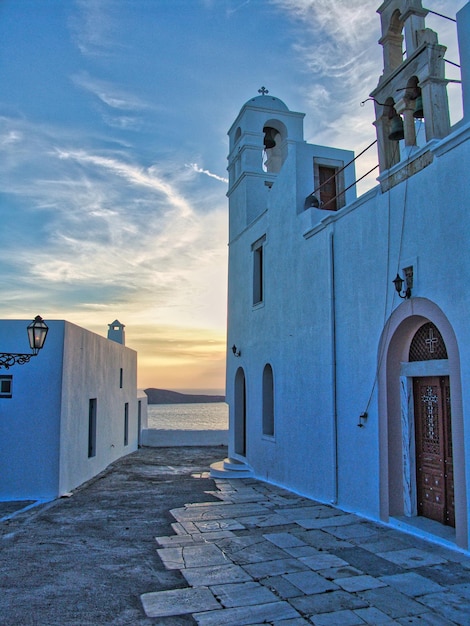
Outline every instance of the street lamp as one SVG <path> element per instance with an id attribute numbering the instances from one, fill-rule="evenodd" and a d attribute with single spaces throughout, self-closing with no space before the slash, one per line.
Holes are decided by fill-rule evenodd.
<path id="1" fill-rule="evenodd" d="M 0 353 L 0 368 L 3 367 L 8 369 L 15 364 L 24 364 L 29 362 L 32 356 L 36 356 L 43 347 L 45 342 L 48 331 L 48 327 L 41 317 L 39 315 L 28 325 L 27 330 L 29 343 L 32 353 Z"/>

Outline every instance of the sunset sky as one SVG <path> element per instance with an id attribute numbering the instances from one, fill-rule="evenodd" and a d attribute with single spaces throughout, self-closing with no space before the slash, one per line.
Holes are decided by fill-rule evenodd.
<path id="1" fill-rule="evenodd" d="M 305 140 L 360 151 L 375 139 L 372 102 L 359 106 L 376 85 L 382 70 L 378 0 L 55 0 L 1 0 L 0 5 L 0 318 L 65 319 L 103 335 L 116 318 L 126 325 L 126 345 L 139 351 L 139 386 L 183 390 L 220 391 L 225 387 L 225 350 L 227 246 L 227 132 L 243 104 L 266 85 L 271 95 L 281 98 L 291 110 L 305 112 Z M 458 63 L 455 23 L 429 15 L 427 25 L 439 32 L 440 42 L 448 46 L 447 59 Z M 423 5 L 453 18 L 466 0 L 430 0 Z M 461 116 L 459 86 L 450 86 L 453 122 Z M 377 162 L 376 152 L 358 165 L 359 174 Z M 458 70 L 449 65 L 449 77 L 459 78 Z M 373 176 L 360 190 L 375 184 Z"/>

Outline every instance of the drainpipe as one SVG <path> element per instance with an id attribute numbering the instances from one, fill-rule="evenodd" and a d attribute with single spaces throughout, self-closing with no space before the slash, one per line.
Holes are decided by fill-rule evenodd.
<path id="1" fill-rule="evenodd" d="M 330 282 L 330 328 L 331 346 L 332 364 L 331 369 L 332 391 L 332 396 L 331 400 L 332 404 L 332 462 L 334 470 L 333 477 L 333 493 L 330 502 L 333 505 L 338 503 L 338 427 L 337 404 L 337 357 L 336 334 L 336 311 L 335 288 L 335 262 L 334 239 L 334 224 L 332 224 L 329 236 L 329 252 Z"/>

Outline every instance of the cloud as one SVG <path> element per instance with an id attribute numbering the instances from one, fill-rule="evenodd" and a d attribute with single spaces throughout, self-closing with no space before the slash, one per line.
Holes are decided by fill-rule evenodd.
<path id="1" fill-rule="evenodd" d="M 118 24 L 113 17 L 115 0 L 75 0 L 75 12 L 69 21 L 69 25 L 72 32 L 74 41 L 82 54 L 87 57 L 102 57 L 111 56 L 117 48 L 123 48 L 122 40 L 116 34 Z"/>
<path id="2" fill-rule="evenodd" d="M 133 94 L 124 89 L 109 82 L 93 78 L 87 72 L 80 72 L 72 76 L 72 80 L 74 84 L 97 97 L 102 103 L 113 109 L 117 109 L 127 111 L 141 111 L 149 108 L 149 105 Z"/>
<path id="3" fill-rule="evenodd" d="M 198 177 L 185 164 L 165 159 L 144 166 L 136 161 L 130 150 L 77 147 L 83 145 L 83 136 L 63 135 L 61 128 L 36 126 L 23 120 L 4 119 L 1 136 L 18 136 L 18 141 L 0 143 L 6 166 L 0 173 L 0 185 L 10 211 L 5 213 L 0 234 L 0 269 L 6 290 L 1 305 L 3 316 L 21 316 L 25 307 L 39 308 L 47 316 L 67 319 L 88 327 L 87 320 L 108 322 L 118 316 L 131 323 L 146 318 L 157 324 L 170 317 L 175 323 L 225 326 L 227 217 L 224 195 L 211 190 L 203 191 Z M 215 291 L 213 285 L 222 285 Z"/>
<path id="4" fill-rule="evenodd" d="M 224 177 L 222 177 L 213 173 L 208 170 L 200 168 L 196 163 L 190 163 L 185 166 L 191 169 L 197 173 L 200 173 L 205 175 L 209 177 L 222 182 L 228 184 L 228 179 Z"/>
<path id="5" fill-rule="evenodd" d="M 159 175 L 158 166 L 154 165 L 148 168 L 142 168 L 111 157 L 97 155 L 88 153 L 82 150 L 72 151 L 57 149 L 57 153 L 60 159 L 70 159 L 82 164 L 96 166 L 100 169 L 108 172 L 124 179 L 134 186 L 148 188 L 165 196 L 171 206 L 178 208 L 183 217 L 189 217 L 191 213 L 191 208 L 187 201 L 179 194 L 175 187 L 166 181 Z"/>

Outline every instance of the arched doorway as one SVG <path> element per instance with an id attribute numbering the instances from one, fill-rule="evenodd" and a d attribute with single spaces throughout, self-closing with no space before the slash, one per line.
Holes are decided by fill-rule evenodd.
<path id="1" fill-rule="evenodd" d="M 428 518 L 449 526 L 455 526 L 455 542 L 463 548 L 468 548 L 467 504 L 462 399 L 459 350 L 455 334 L 448 320 L 440 308 L 425 298 L 413 298 L 398 306 L 388 320 L 381 337 L 378 356 L 378 389 L 380 465 L 380 495 L 381 517 L 385 522 L 393 518 L 418 520 Z M 432 460 L 428 453 L 435 453 L 439 444 L 439 452 L 445 452 L 443 466 L 431 470 Z M 441 344 L 441 352 L 437 353 L 437 339 Z M 453 492 L 455 496 L 455 514 L 453 508 Z"/>
<path id="2" fill-rule="evenodd" d="M 434 366 L 435 374 L 440 370 L 441 375 L 422 375 L 412 377 L 413 414 L 408 417 L 414 421 L 416 479 L 416 508 L 417 514 L 445 525 L 455 526 L 454 486 L 453 473 L 451 404 L 450 382 L 449 376 L 441 373 L 448 370 L 448 357 L 445 343 L 437 327 L 431 322 L 425 322 L 416 332 L 411 342 L 409 354 L 409 363 L 419 364 L 425 374 L 431 373 L 434 365 L 429 361 L 441 361 Z M 414 371 L 417 375 L 419 367 Z"/>
<path id="3" fill-rule="evenodd" d="M 246 384 L 244 370 L 240 367 L 237 371 L 235 376 L 234 399 L 234 453 L 242 456 L 246 456 Z"/>

